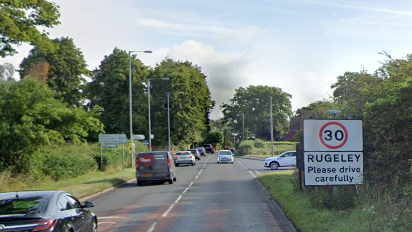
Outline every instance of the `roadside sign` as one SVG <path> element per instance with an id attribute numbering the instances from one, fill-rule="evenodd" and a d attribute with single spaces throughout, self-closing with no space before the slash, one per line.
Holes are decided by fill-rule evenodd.
<path id="1" fill-rule="evenodd" d="M 133 140 L 144 140 L 145 138 L 145 136 L 144 135 L 136 134 L 138 135 L 133 135 Z"/>
<path id="2" fill-rule="evenodd" d="M 127 139 L 125 134 L 99 134 L 99 143 L 103 143 L 118 144 L 125 144 L 127 143 Z"/>
<path id="3" fill-rule="evenodd" d="M 102 148 L 117 148 L 117 145 L 115 144 L 102 144 Z"/>
<path id="4" fill-rule="evenodd" d="M 362 124 L 362 120 L 324 120 L 304 119 L 304 143 L 303 160 L 305 176 L 305 185 L 348 185 L 361 184 L 363 180 L 363 145 Z"/>
<path id="5" fill-rule="evenodd" d="M 363 149 L 362 120 L 312 120 L 304 120 L 304 151 L 362 151 Z"/>

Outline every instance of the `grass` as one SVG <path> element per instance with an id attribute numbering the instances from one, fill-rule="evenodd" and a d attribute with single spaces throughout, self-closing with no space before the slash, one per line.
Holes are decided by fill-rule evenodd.
<path id="1" fill-rule="evenodd" d="M 99 171 L 94 171 L 77 177 L 59 181 L 43 180 L 28 180 L 24 176 L 12 177 L 8 174 L 4 173 L 0 175 L 0 192 L 4 192 L 28 190 L 64 190 L 74 195 L 79 198 L 82 198 L 102 191 L 108 188 L 118 185 L 134 178 L 135 176 L 135 170 L 131 168 L 127 168 L 123 170 L 118 170 L 114 169 L 103 172 Z"/>
<path id="2" fill-rule="evenodd" d="M 272 196 L 282 208 L 285 214 L 293 223 L 298 230 L 306 232 L 339 231 L 367 231 L 364 225 L 364 221 L 359 219 L 358 217 L 351 216 L 352 211 L 336 211 L 313 207 L 308 195 L 305 191 L 298 191 L 294 181 L 297 178 L 293 171 L 284 171 L 259 176 L 258 178 Z M 356 214 L 358 216 L 362 215 Z"/>
<path id="3" fill-rule="evenodd" d="M 271 144 L 270 142 L 266 142 L 263 148 L 258 148 L 254 146 L 253 147 L 251 153 L 249 154 L 244 155 L 244 157 L 248 157 L 265 158 L 271 157 Z M 275 142 L 274 142 L 274 147 L 273 145 L 274 151 L 274 155 L 277 156 L 286 151 L 295 151 L 296 149 L 296 143 Z"/>

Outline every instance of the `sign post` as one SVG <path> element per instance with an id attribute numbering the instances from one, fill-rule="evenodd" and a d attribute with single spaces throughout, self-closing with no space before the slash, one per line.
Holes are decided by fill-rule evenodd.
<path id="1" fill-rule="evenodd" d="M 362 124 L 362 120 L 326 120 L 304 119 L 304 146 L 303 150 L 304 154 L 304 167 L 305 185 L 310 186 L 333 185 L 350 185 L 361 184 L 363 180 L 363 145 Z"/>
<path id="2" fill-rule="evenodd" d="M 99 142 L 101 145 L 101 161 L 100 159 L 101 164 L 100 169 L 101 167 L 101 171 L 103 171 L 103 148 L 117 148 L 117 145 L 114 144 L 123 144 L 123 162 L 124 160 L 124 144 L 128 143 L 127 142 L 127 139 L 125 134 L 99 134 Z"/>

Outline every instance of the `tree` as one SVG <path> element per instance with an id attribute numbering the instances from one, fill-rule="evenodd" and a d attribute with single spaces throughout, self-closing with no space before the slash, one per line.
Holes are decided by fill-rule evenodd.
<path id="1" fill-rule="evenodd" d="M 270 98 L 272 98 L 272 104 L 273 120 L 274 124 L 273 128 L 275 137 L 279 138 L 289 132 L 289 125 L 288 121 L 292 114 L 290 101 L 291 95 L 282 91 L 280 88 L 265 86 L 250 86 L 246 88 L 241 87 L 235 90 L 235 94 L 229 103 L 225 103 L 221 105 L 223 116 L 223 120 L 232 130 L 238 134 L 243 134 L 243 116 L 244 118 L 245 131 L 246 129 L 250 135 L 254 135 L 254 137 L 269 140 L 271 135 L 270 130 Z"/>
<path id="2" fill-rule="evenodd" d="M 74 107 L 68 107 L 62 102 L 54 98 L 54 93 L 49 89 L 47 85 L 31 78 L 26 78 L 20 82 L 7 83 L 5 82 L 0 82 L 0 171 L 10 168 L 15 172 L 28 172 L 32 171 L 30 167 L 40 161 L 35 157 L 45 145 L 64 143 L 68 141 L 78 144 L 86 142 L 86 138 L 92 133 L 98 133 L 103 131 L 103 126 L 97 118 L 97 112 L 87 112 L 80 108 Z"/>
<path id="3" fill-rule="evenodd" d="M 57 4 L 45 0 L 27 1 L 3 0 L 0 6 L 0 57 L 3 57 L 16 54 L 16 46 L 17 46 L 24 42 L 29 43 L 45 50 L 53 48 L 49 40 L 45 31 L 40 32 L 37 27 L 51 28 L 59 23 L 58 19 L 60 15 Z"/>
<path id="4" fill-rule="evenodd" d="M 30 76 L 36 79 L 46 81 L 50 88 L 57 94 L 56 97 L 60 98 L 65 102 L 72 106 L 79 106 L 84 103 L 84 99 L 82 87 L 85 82 L 83 75 L 88 75 L 89 71 L 86 69 L 87 65 L 84 57 L 81 51 L 75 45 L 71 38 L 66 37 L 52 40 L 55 47 L 54 51 L 45 50 L 40 47 L 36 47 L 31 50 L 29 56 L 23 60 L 20 66 L 20 76 L 22 79 L 26 76 Z"/>
<path id="5" fill-rule="evenodd" d="M 211 98 L 209 89 L 206 82 L 207 76 L 202 73 L 201 68 L 188 61 L 175 61 L 169 58 L 167 58 L 155 67 L 151 76 L 151 90 L 152 128 L 156 138 L 153 142 L 154 145 L 167 144 L 167 120 L 166 93 L 170 92 L 170 104 L 171 138 L 172 144 L 179 144 L 183 146 L 195 143 L 203 142 L 206 138 L 209 126 L 209 115 L 215 103 Z M 156 80 L 156 78 L 168 78 L 168 81 L 160 80 Z"/>
<path id="6" fill-rule="evenodd" d="M 115 48 L 111 54 L 104 57 L 99 67 L 92 72 L 92 81 L 87 84 L 86 90 L 86 94 L 90 101 L 89 108 L 101 107 L 102 113 L 100 118 L 106 128 L 106 133 L 122 133 L 129 134 L 130 130 L 130 116 L 129 77 L 129 56 L 126 51 Z M 146 134 L 147 130 L 147 103 L 146 86 L 143 84 L 150 73 L 150 69 L 137 59 L 135 55 L 132 55 L 132 93 L 133 115 L 132 120 L 133 130 L 133 134 Z"/>
<path id="7" fill-rule="evenodd" d="M 218 144 L 219 144 L 223 142 L 223 137 L 224 137 L 222 132 L 220 131 L 210 131 L 208 134 L 206 141 L 208 143 L 210 143 L 214 145 L 215 147 L 217 143 Z"/>

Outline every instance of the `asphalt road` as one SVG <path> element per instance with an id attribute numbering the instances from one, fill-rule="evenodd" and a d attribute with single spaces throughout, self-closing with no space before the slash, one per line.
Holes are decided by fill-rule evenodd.
<path id="1" fill-rule="evenodd" d="M 263 161 L 256 160 L 236 158 L 234 164 L 217 164 L 215 155 L 208 154 L 194 166 L 177 166 L 177 181 L 173 184 L 150 184 L 138 187 L 135 181 L 120 186 L 100 196 L 91 199 L 97 206 L 92 210 L 97 214 L 99 221 L 99 231 L 169 231 L 173 232 L 190 231 L 223 231 L 227 232 L 234 231 L 238 232 L 247 231 L 296 231 L 256 179 L 257 174 L 272 171 L 263 167 Z"/>

